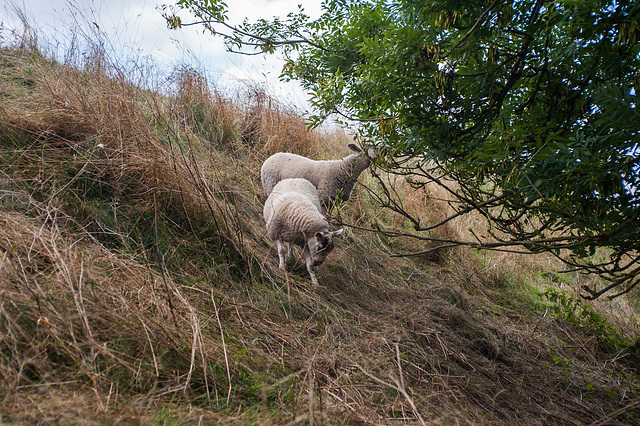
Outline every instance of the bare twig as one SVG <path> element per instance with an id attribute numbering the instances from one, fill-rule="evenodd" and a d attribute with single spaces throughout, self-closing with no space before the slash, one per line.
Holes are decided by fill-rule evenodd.
<path id="1" fill-rule="evenodd" d="M 394 382 L 393 384 L 385 381 L 371 374 L 365 370 L 359 365 L 355 364 L 357 368 L 368 377 L 382 385 L 386 386 L 399 392 L 407 401 L 410 405 L 414 413 L 422 425 L 427 425 L 417 409 L 413 400 L 408 394 L 404 388 L 398 380 L 394 378 L 393 380 Z"/>
<path id="2" fill-rule="evenodd" d="M 231 396 L 232 390 L 232 382 L 227 351 L 227 349 L 224 334 L 224 330 L 221 323 L 217 306 L 212 289 L 211 294 L 211 298 L 214 308 L 221 335 L 224 356 L 227 375 L 229 385 L 226 403 L 229 404 Z"/>

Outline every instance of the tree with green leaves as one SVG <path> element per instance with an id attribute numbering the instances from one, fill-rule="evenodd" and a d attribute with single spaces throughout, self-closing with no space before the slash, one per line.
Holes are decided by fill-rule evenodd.
<path id="1" fill-rule="evenodd" d="M 325 0 L 320 18 L 311 20 L 302 8 L 286 17 L 235 25 L 228 22 L 225 3 L 218 0 L 179 0 L 175 5 L 162 7 L 170 27 L 198 24 L 224 39 L 229 50 L 247 54 L 282 52 L 287 61 L 282 78 L 298 80 L 310 94 L 317 115 L 311 118 L 315 124 L 334 114 L 356 123 L 361 134 L 382 153 L 377 169 L 402 176 L 416 189 L 435 182 L 447 190 L 456 213 L 438 224 L 422 224 L 417 215 L 405 209 L 393 188 L 380 179 L 381 189 L 376 195 L 381 204 L 404 216 L 413 224 L 413 237 L 437 242 L 437 248 L 459 245 L 505 251 L 521 245 L 531 252 L 549 252 L 562 259 L 572 269 L 598 274 L 610 282 L 601 288 L 585 288 L 585 297 L 594 298 L 615 289 L 614 296 L 628 292 L 640 282 L 640 115 L 637 90 L 640 84 L 640 1 L 622 0 Z M 488 238 L 468 242 L 431 238 L 428 231 L 473 210 L 483 215 L 491 225 Z M 184 24 L 176 11 L 188 10 L 197 20 Z M 607 252 L 605 260 L 594 261 L 597 248 Z M 408 234 L 387 230 L 378 230 L 389 235 Z"/>

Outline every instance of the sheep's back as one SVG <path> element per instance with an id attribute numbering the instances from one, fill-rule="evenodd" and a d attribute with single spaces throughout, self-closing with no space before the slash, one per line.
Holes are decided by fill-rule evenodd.
<path id="1" fill-rule="evenodd" d="M 302 178 L 294 178 L 292 179 L 285 179 L 277 183 L 265 203 L 263 212 L 267 226 L 267 232 L 270 238 L 275 239 L 281 238 L 286 241 L 291 241 L 303 245 L 304 241 L 303 233 L 307 234 L 321 230 L 328 230 L 328 224 L 322 214 L 318 192 L 312 183 Z"/>
<path id="2" fill-rule="evenodd" d="M 330 183 L 335 172 L 330 171 L 342 166 L 342 160 L 327 160 L 323 161 L 310 159 L 299 155 L 288 153 L 276 153 L 267 159 L 264 163 L 261 170 L 261 181 L 266 195 L 269 196 L 277 184 L 284 179 L 301 178 L 305 179 L 312 183 L 320 192 L 320 198 L 326 198 L 326 190 L 330 190 Z"/>
<path id="3" fill-rule="evenodd" d="M 312 204 L 320 209 L 319 193 L 316 187 L 312 182 L 304 178 L 296 177 L 294 178 L 284 178 L 274 186 L 272 193 L 276 196 L 280 196 L 284 194 L 293 193 L 306 197 Z"/>
<path id="4" fill-rule="evenodd" d="M 302 194 L 292 192 L 281 194 L 273 192 L 265 204 L 264 212 L 268 236 L 274 240 L 280 239 L 286 241 L 292 242 L 301 246 L 305 244 L 304 234 L 309 235 L 316 232 L 328 230 L 328 224 L 320 212 L 316 204 L 307 197 Z"/>

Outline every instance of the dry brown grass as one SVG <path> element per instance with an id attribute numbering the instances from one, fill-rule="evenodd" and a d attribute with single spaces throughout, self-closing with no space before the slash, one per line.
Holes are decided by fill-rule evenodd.
<path id="1" fill-rule="evenodd" d="M 608 353 L 584 324 L 572 324 L 548 314 L 551 304 L 540 295 L 544 285 L 562 287 L 540 273 L 556 270 L 553 262 L 504 253 L 479 253 L 456 249 L 418 258 L 392 258 L 387 250 L 421 248 L 415 241 L 390 240 L 352 229 L 318 271 L 322 288 L 312 289 L 301 261 L 286 273 L 279 270 L 273 243 L 264 236 L 259 167 L 272 152 L 283 149 L 316 158 L 342 158 L 349 137 L 342 133 L 308 133 L 302 119 L 255 87 L 231 98 L 212 88 L 202 74 L 190 68 L 178 68 L 171 77 L 173 88 L 168 94 L 130 83 L 99 54 L 83 70 L 54 63 L 30 47 L 0 50 L 0 161 L 0 393 L 0 421 L 12 423 L 86 423 L 375 424 L 513 424 L 638 423 L 636 353 Z M 368 226 L 374 220 L 388 228 L 407 226 L 395 216 L 376 208 L 364 187 L 357 187 L 354 198 L 340 211 L 345 222 Z M 437 221 L 447 213 L 432 199 L 443 195 L 416 193 L 400 182 L 395 186 L 406 205 L 423 212 L 425 222 Z M 475 218 L 438 230 L 439 234 L 467 238 L 468 229 L 482 230 L 482 224 Z M 628 318 L 615 323 L 633 337 L 636 311 L 627 303 Z M 375 186 L 366 173 L 362 183 Z"/>

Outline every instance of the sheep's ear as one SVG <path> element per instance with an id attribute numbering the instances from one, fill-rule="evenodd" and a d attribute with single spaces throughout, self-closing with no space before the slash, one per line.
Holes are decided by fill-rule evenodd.
<path id="1" fill-rule="evenodd" d="M 361 153 L 362 151 L 362 149 L 356 145 L 352 143 L 351 143 L 347 145 L 351 150 L 357 152 L 357 153 Z"/>
<path id="2" fill-rule="evenodd" d="M 341 229 L 339 229 L 335 231 L 331 232 L 332 237 L 338 236 L 342 234 L 344 230 L 342 227 Z"/>

